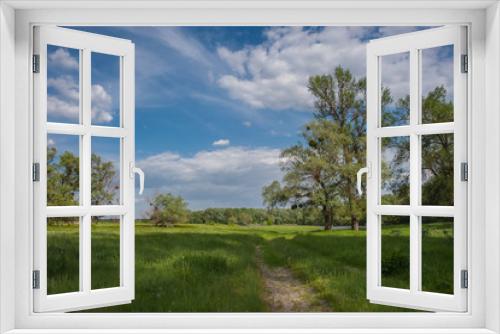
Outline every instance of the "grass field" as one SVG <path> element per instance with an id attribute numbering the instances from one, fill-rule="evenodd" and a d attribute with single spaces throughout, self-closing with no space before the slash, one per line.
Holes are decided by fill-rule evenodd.
<path id="1" fill-rule="evenodd" d="M 372 304 L 366 300 L 366 283 L 365 270 L 366 252 L 364 231 L 323 231 L 322 227 L 304 226 L 239 226 L 217 225 L 183 225 L 167 228 L 159 228 L 140 222 L 136 226 L 136 298 L 131 304 L 99 309 L 103 312 L 264 312 L 269 309 L 263 298 L 264 289 L 261 274 L 256 264 L 256 247 L 260 246 L 263 260 L 269 267 L 288 267 L 297 278 L 315 289 L 315 297 L 327 304 L 330 311 L 341 312 L 402 311 L 399 309 Z M 48 240 L 48 293 L 58 293 L 78 290 L 78 226 L 73 224 L 49 225 Z M 451 223 L 434 223 L 425 224 L 422 243 L 423 251 L 423 290 L 450 293 L 453 285 L 452 272 L 453 244 Z M 99 288 L 117 285 L 119 278 L 119 236 L 116 224 L 98 222 L 92 226 L 92 288 Z M 383 229 L 382 268 L 384 286 L 406 287 L 408 283 L 409 257 L 409 239 L 407 225 L 391 225 Z"/>

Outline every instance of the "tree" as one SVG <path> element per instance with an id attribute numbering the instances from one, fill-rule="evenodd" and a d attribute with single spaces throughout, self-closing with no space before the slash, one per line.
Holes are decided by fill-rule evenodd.
<path id="1" fill-rule="evenodd" d="M 78 205 L 79 176 L 79 159 L 70 152 L 66 151 L 58 157 L 56 147 L 48 147 L 47 154 L 47 205 L 52 206 L 59 206 Z"/>
<path id="2" fill-rule="evenodd" d="M 68 151 L 65 151 L 59 156 L 56 147 L 50 146 L 47 150 L 47 204 L 51 206 L 59 206 L 78 205 L 78 197 L 80 192 L 79 157 Z M 93 205 L 101 205 L 110 204 L 115 197 L 119 187 L 115 179 L 116 171 L 113 163 L 108 161 L 104 161 L 100 156 L 93 154 L 91 160 L 92 160 L 91 183 L 91 201 Z"/>
<path id="3" fill-rule="evenodd" d="M 300 143 L 282 151 L 282 169 L 285 174 L 283 180 L 285 184 L 284 191 L 294 207 L 317 207 L 321 209 L 325 229 L 329 230 L 333 225 L 337 208 L 343 204 L 342 192 L 343 174 L 343 163 L 342 149 L 344 142 L 350 140 L 335 123 L 322 119 L 318 119 L 307 124 L 302 134 L 304 143 Z"/>
<path id="4" fill-rule="evenodd" d="M 272 183 L 267 186 L 264 186 L 262 190 L 263 204 L 271 211 L 277 207 L 286 205 L 289 196 L 285 193 L 285 189 L 282 189 L 279 181 L 274 180 Z"/>
<path id="5" fill-rule="evenodd" d="M 359 222 L 364 214 L 365 201 L 356 195 L 355 183 L 356 172 L 365 165 L 366 153 L 366 78 L 356 80 L 348 70 L 338 66 L 333 74 L 312 76 L 309 80 L 308 87 L 315 99 L 315 116 L 319 119 L 327 120 L 335 125 L 335 135 L 343 139 L 336 140 L 340 146 L 340 155 L 336 157 L 339 162 L 336 166 L 338 174 L 338 188 L 340 200 L 344 205 L 342 209 L 349 218 L 353 230 L 359 230 Z"/>
<path id="6" fill-rule="evenodd" d="M 115 177 L 116 173 L 113 162 L 109 161 L 105 161 L 98 155 L 92 153 L 91 160 L 91 199 L 92 205 L 106 205 L 112 203 L 119 191 L 119 185 Z"/>
<path id="7" fill-rule="evenodd" d="M 421 145 L 422 175 L 423 179 L 421 200 L 423 205 L 453 205 L 453 199 L 454 147 L 453 134 L 437 134 L 435 135 L 427 135 L 421 136 Z M 453 102 L 448 98 L 446 89 L 442 86 L 437 86 L 426 95 L 422 100 L 422 122 L 425 124 L 433 123 L 448 122 L 453 120 Z M 398 140 L 393 140 L 391 147 L 396 153 L 391 165 L 386 168 L 392 170 L 392 175 L 402 175 L 401 170 L 407 166 L 409 160 L 410 150 L 408 141 Z M 402 180 L 401 177 L 392 177 L 391 183 L 388 186 L 391 190 L 393 198 L 391 204 L 400 204 L 400 202 L 409 203 L 409 184 L 408 180 Z M 403 101 L 399 103 L 403 106 Z M 406 108 L 410 108 L 406 103 Z"/>
<path id="8" fill-rule="evenodd" d="M 189 212 L 187 204 L 183 198 L 169 193 L 164 194 L 160 194 L 155 197 L 150 204 L 152 208 L 150 215 L 150 219 L 155 225 L 163 227 L 172 225 L 177 224 L 187 223 L 189 218 Z"/>

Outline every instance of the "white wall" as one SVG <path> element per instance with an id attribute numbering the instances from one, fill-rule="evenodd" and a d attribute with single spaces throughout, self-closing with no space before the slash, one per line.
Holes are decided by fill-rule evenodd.
<path id="1" fill-rule="evenodd" d="M 485 189 L 486 195 L 485 218 L 488 225 L 488 232 L 485 239 L 486 254 L 492 254 L 487 259 L 485 270 L 486 286 L 490 287 L 486 293 L 486 327 L 496 332 L 500 332 L 500 287 L 498 283 L 500 278 L 499 268 L 500 260 L 500 218 L 500 111 L 500 4 L 494 4 L 487 10 L 486 31 L 486 57 L 485 61 L 486 71 L 486 148 L 486 185 Z"/>
<path id="2" fill-rule="evenodd" d="M 0 3 L 0 119 L 0 243 L 0 273 L 3 277 L 0 281 L 0 310 L 0 334 L 15 327 L 14 326 L 14 241 L 14 230 L 10 222 L 14 222 L 14 198 L 13 193 L 15 185 L 14 180 L 14 167 L 15 159 L 14 152 L 15 146 L 13 141 L 15 124 L 14 115 L 14 82 L 10 80 L 14 77 L 14 40 L 15 36 L 14 32 L 15 14 L 13 9 L 3 3 Z"/>

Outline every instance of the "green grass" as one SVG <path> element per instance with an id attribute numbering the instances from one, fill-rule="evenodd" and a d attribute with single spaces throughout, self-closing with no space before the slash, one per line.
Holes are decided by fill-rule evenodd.
<path id="1" fill-rule="evenodd" d="M 298 278 L 310 285 L 318 292 L 318 298 L 325 300 L 333 312 L 355 312 L 402 311 L 399 309 L 372 304 L 366 300 L 366 248 L 365 231 L 323 231 L 321 227 L 305 226 L 248 226 L 208 225 L 183 225 L 167 228 L 159 228 L 139 222 L 136 226 L 136 271 L 135 300 L 130 304 L 96 310 L 101 312 L 264 312 L 268 310 L 263 300 L 263 284 L 256 265 L 255 252 L 256 246 L 260 244 L 265 262 L 271 266 L 285 266 L 290 268 Z M 48 264 L 49 290 L 54 293 L 78 290 L 78 227 L 71 225 L 49 225 L 48 240 L 48 258 L 52 260 Z M 452 234 L 449 224 L 426 224 L 426 232 L 423 237 L 424 257 L 427 261 L 423 267 L 423 288 L 428 291 L 449 292 L 452 287 Z M 93 226 L 92 255 L 97 261 L 92 262 L 92 287 L 97 288 L 117 285 L 118 269 L 118 231 L 112 224 L 98 223 Z M 395 225 L 383 229 L 383 283 L 392 286 L 404 285 L 408 278 L 407 258 L 409 243 L 407 226 Z"/>

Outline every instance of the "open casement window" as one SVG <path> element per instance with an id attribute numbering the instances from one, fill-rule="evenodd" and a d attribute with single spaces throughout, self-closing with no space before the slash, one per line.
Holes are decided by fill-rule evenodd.
<path id="1" fill-rule="evenodd" d="M 372 303 L 435 311 L 467 311 L 467 158 L 466 135 L 467 91 L 467 64 L 466 27 L 446 26 L 371 41 L 367 47 L 367 217 L 367 297 Z"/>
<path id="2" fill-rule="evenodd" d="M 134 166 L 134 46 L 131 41 L 55 27 L 43 27 L 34 28 L 33 80 L 34 84 L 34 238 L 33 288 L 35 312 L 81 310 L 130 302 L 134 297 L 134 172 L 139 172 Z M 71 226 L 71 232 L 63 234 L 57 232 L 57 225 Z M 107 229 L 105 234 L 93 235 L 94 228 Z M 68 270 L 74 272 L 74 277 L 57 275 Z M 110 239 L 105 243 L 99 240 L 103 236 Z M 105 248 L 111 243 L 115 245 L 114 249 Z"/>

